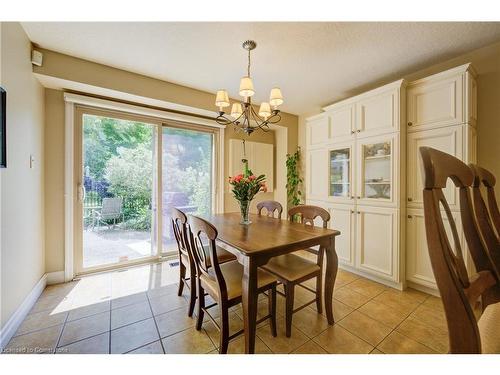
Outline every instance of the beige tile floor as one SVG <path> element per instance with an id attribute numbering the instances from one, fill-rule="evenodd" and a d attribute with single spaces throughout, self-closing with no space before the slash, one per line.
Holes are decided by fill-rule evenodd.
<path id="1" fill-rule="evenodd" d="M 84 277 L 79 281 L 47 287 L 6 348 L 6 353 L 217 353 L 219 333 L 208 319 L 200 332 L 195 329 L 195 320 L 187 316 L 187 289 L 181 297 L 177 296 L 177 267 L 172 268 L 167 261 L 162 263 Z M 325 316 L 316 312 L 314 304 L 294 314 L 292 337 L 286 338 L 284 332 L 284 298 L 278 297 L 278 337 L 272 337 L 268 323 L 262 323 L 257 330 L 256 353 L 374 353 L 446 353 L 448 349 L 447 329 L 442 305 L 439 299 L 411 289 L 402 292 L 392 289 L 345 271 L 339 270 L 334 293 L 334 314 L 336 323 L 329 327 Z M 237 306 L 231 310 L 231 330 L 242 329 L 241 307 Z M 229 344 L 229 353 L 243 353 L 244 339 L 240 337 Z M 298 287 L 296 294 L 297 305 L 310 299 L 310 293 Z M 259 302 L 259 315 L 267 314 L 267 301 Z"/>

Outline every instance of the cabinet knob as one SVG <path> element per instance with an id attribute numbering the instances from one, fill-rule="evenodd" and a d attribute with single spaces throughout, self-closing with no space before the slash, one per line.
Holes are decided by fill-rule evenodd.
<path id="1" fill-rule="evenodd" d="M 357 133 L 360 133 L 361 130 L 357 130 Z"/>
<path id="2" fill-rule="evenodd" d="M 410 202 L 411 202 L 414 200 L 410 197 L 409 196 L 407 200 Z"/>
<path id="3" fill-rule="evenodd" d="M 351 210 L 351 213 L 354 214 L 356 212 L 353 210 Z"/>
<path id="4" fill-rule="evenodd" d="M 408 126 L 412 126 L 414 124 L 412 122 L 408 122 Z"/>
<path id="5" fill-rule="evenodd" d="M 352 129 L 351 134 L 355 134 L 357 132 L 353 130 Z"/>
<path id="6" fill-rule="evenodd" d="M 350 196 L 350 199 L 354 199 L 354 196 Z"/>
<path id="7" fill-rule="evenodd" d="M 357 210 L 357 214 L 360 214 L 362 212 L 358 211 Z"/>
<path id="8" fill-rule="evenodd" d="M 361 199 L 361 197 L 359 196 L 356 197 L 357 199 Z"/>
<path id="9" fill-rule="evenodd" d="M 411 215 L 406 216 L 410 219 L 412 219 L 414 217 Z"/>

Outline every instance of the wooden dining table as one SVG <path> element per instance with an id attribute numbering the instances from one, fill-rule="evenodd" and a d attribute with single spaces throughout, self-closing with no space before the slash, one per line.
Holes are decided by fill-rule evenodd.
<path id="1" fill-rule="evenodd" d="M 319 245 L 325 251 L 326 263 L 326 270 L 324 290 L 325 312 L 329 324 L 334 325 L 333 306 L 333 290 L 338 268 L 338 259 L 335 249 L 335 237 L 339 235 L 339 231 L 282 220 L 271 217 L 250 214 L 251 225 L 240 225 L 240 213 L 222 213 L 206 217 L 218 230 L 218 245 L 236 255 L 238 261 L 244 268 L 242 283 L 242 300 L 245 342 L 245 353 L 255 353 L 256 324 L 258 296 L 257 289 L 257 273 L 258 267 L 265 265 L 270 258 Z"/>

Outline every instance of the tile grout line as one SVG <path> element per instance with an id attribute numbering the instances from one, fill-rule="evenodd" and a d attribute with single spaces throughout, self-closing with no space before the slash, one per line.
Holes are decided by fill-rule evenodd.
<path id="1" fill-rule="evenodd" d="M 159 339 L 160 344 L 164 354 L 167 354 L 165 350 L 165 348 L 163 344 L 163 340 L 159 331 L 159 328 L 156 319 L 156 317 L 152 309 L 152 308 L 149 295 L 146 292 L 146 296 L 151 313 L 153 317 L 153 321 L 155 325 Z M 173 309 L 172 311 L 174 311 Z M 166 313 L 168 313 L 167 311 Z"/>
<path id="2" fill-rule="evenodd" d="M 375 349 L 379 350 L 385 354 L 389 353 L 385 353 L 382 349 L 378 347 L 386 338 L 394 332 L 395 332 L 403 336 L 420 344 L 436 352 L 438 352 L 428 346 L 401 333 L 396 331 L 408 318 L 412 313 L 416 311 L 430 296 L 428 296 L 417 305 L 400 323 L 396 325 L 396 326 L 382 341 L 378 343 Z"/>

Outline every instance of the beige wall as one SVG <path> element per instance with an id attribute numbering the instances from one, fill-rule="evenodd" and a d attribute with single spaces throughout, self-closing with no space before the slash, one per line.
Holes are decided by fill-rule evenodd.
<path id="1" fill-rule="evenodd" d="M 7 168 L 0 170 L 1 178 L 1 321 L 2 328 L 43 275 L 45 270 L 44 249 L 44 189 L 43 178 L 44 160 L 43 145 L 44 101 L 43 88 L 34 77 L 30 60 L 31 44 L 19 23 L 1 23 L 1 71 L 2 85 L 7 92 Z M 30 154 L 35 157 L 34 169 L 30 169 Z"/>
<path id="2" fill-rule="evenodd" d="M 214 111 L 214 94 L 182 86 L 148 77 L 46 50 L 37 48 L 43 52 L 44 60 L 42 67 L 32 67 L 35 73 L 46 76 L 140 96 L 208 110 Z M 62 90 L 46 89 L 45 93 L 46 103 L 46 129 L 47 133 L 46 142 L 46 190 L 45 201 L 47 208 L 45 218 L 47 223 L 46 228 L 46 272 L 62 271 L 64 266 L 64 109 Z M 288 152 L 294 152 L 297 146 L 298 117 L 294 115 L 283 113 L 280 125 L 288 128 Z M 224 177 L 228 176 L 228 165 L 229 139 L 234 138 L 240 138 L 242 134 L 236 133 L 228 126 L 225 133 L 225 166 Z M 252 141 L 276 144 L 274 132 L 265 133 L 257 132 L 249 137 Z M 225 210 L 234 211 L 238 209 L 230 191 L 225 187 L 224 192 Z M 252 206 L 253 209 L 256 202 L 263 199 L 273 199 L 273 193 L 259 194 Z"/>
<path id="3" fill-rule="evenodd" d="M 64 141 L 65 134 L 64 129 L 64 105 L 63 92 L 59 90 L 45 89 L 45 241 L 46 257 L 45 262 L 46 272 L 54 272 L 64 270 L 64 229 L 65 225 L 64 218 Z"/>
<path id="4" fill-rule="evenodd" d="M 490 170 L 500 179 L 500 153 L 499 149 L 500 141 L 500 42 L 476 50 L 416 72 L 406 74 L 404 78 L 411 81 L 467 63 L 472 63 L 478 74 L 477 80 L 478 88 L 478 126 L 477 130 L 478 142 L 478 164 Z M 305 148 L 305 118 L 315 113 L 310 113 L 299 116 L 298 144 Z M 402 77 L 395 76 L 363 88 L 364 91 L 389 83 Z M 497 196 L 500 200 L 500 189 L 496 189 Z M 353 96 L 361 93 L 363 91 L 353 92 Z"/>

